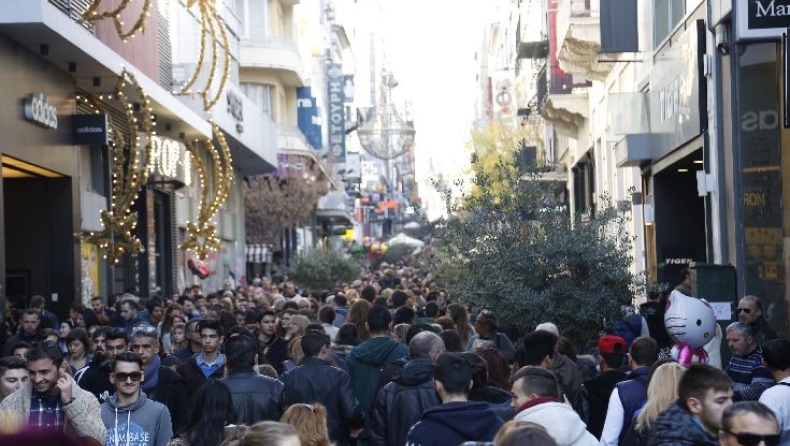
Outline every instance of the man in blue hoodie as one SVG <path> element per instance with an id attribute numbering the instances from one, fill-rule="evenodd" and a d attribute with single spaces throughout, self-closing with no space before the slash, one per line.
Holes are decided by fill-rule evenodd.
<path id="1" fill-rule="evenodd" d="M 107 435 L 104 442 L 104 446 L 166 446 L 172 437 L 172 429 L 170 415 L 168 409 L 162 404 L 149 399 L 141 390 L 141 383 L 144 379 L 143 362 L 141 356 L 133 352 L 123 352 L 115 357 L 112 363 L 112 373 L 109 378 L 116 388 L 116 393 L 105 401 L 101 406 L 101 418 L 107 430 Z"/>
<path id="2" fill-rule="evenodd" d="M 363 444 L 368 444 L 371 436 L 370 431 L 371 426 L 370 417 L 380 374 L 383 367 L 409 354 L 407 346 L 389 338 L 389 328 L 392 318 L 388 309 L 380 306 L 374 306 L 368 312 L 367 325 L 372 337 L 354 348 L 346 358 L 346 367 L 351 378 L 353 391 L 366 417 L 366 426 L 358 440 Z"/>
<path id="3" fill-rule="evenodd" d="M 412 427 L 407 436 L 406 446 L 432 446 L 455 445 L 469 441 L 490 442 L 504 423 L 496 414 L 489 404 L 484 402 L 468 402 L 468 393 L 472 385 L 473 369 L 462 353 L 445 353 L 438 358 L 434 372 L 435 387 L 443 404 L 425 411 L 419 421 Z"/>

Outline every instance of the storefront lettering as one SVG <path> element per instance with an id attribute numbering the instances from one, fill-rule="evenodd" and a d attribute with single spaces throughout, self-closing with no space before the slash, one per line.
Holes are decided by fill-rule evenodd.
<path id="1" fill-rule="evenodd" d="M 744 194 L 744 205 L 751 207 L 759 207 L 766 206 L 767 202 L 766 192 L 748 192 Z"/>
<path id="2" fill-rule="evenodd" d="M 741 120 L 741 128 L 743 131 L 750 132 L 760 130 L 772 130 L 778 128 L 779 117 L 777 112 L 773 110 L 765 110 L 763 111 L 752 111 L 743 113 Z"/>
<path id="3" fill-rule="evenodd" d="M 151 162 L 149 165 L 149 172 L 152 174 L 160 174 L 167 177 L 180 180 L 187 185 L 191 185 L 191 158 L 182 142 L 158 136 L 152 136 L 152 145 Z"/>
<path id="4" fill-rule="evenodd" d="M 683 79 L 676 78 L 671 81 L 664 89 L 659 92 L 660 110 L 660 116 L 662 122 L 668 121 L 672 119 L 674 115 L 680 111 L 681 103 L 681 90 L 683 86 Z"/>
<path id="5" fill-rule="evenodd" d="M 692 258 L 666 258 L 664 262 L 664 264 L 669 265 L 686 265 L 690 264 L 693 260 Z"/>
<path id="6" fill-rule="evenodd" d="M 765 17 L 790 16 L 790 6 L 786 5 L 775 5 L 775 0 L 770 1 L 767 6 L 763 6 L 763 2 L 759 0 L 755 0 L 756 12 L 756 18 Z"/>
<path id="7" fill-rule="evenodd" d="M 243 111 L 243 103 L 241 98 L 237 95 L 230 91 L 228 91 L 226 95 L 227 105 L 227 111 L 236 121 L 240 122 L 244 122 Z"/>
<path id="8" fill-rule="evenodd" d="M 56 107 L 48 103 L 47 97 L 40 93 L 31 93 L 24 101 L 24 115 L 25 119 L 43 127 L 53 129 L 58 129 L 58 124 L 57 111 Z"/>

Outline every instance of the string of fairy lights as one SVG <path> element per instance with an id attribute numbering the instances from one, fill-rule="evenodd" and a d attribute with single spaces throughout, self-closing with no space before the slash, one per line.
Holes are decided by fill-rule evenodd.
<path id="1" fill-rule="evenodd" d="M 213 198 L 207 186 L 208 174 L 208 168 L 192 142 L 185 142 L 186 147 L 193 159 L 198 171 L 201 195 L 197 220 L 186 223 L 187 237 L 181 248 L 186 250 L 195 252 L 200 260 L 204 260 L 213 251 L 219 251 L 221 247 L 221 242 L 217 235 L 216 223 L 211 221 L 227 198 L 233 183 L 232 161 L 229 147 L 222 132 L 216 123 L 212 122 L 213 133 L 219 143 L 221 153 L 215 147 L 211 140 L 205 140 L 204 144 L 213 164 L 214 178 Z"/>
<path id="2" fill-rule="evenodd" d="M 220 99 L 230 77 L 230 71 L 232 63 L 228 33 L 225 25 L 217 9 L 217 2 L 213 0 L 187 0 L 187 9 L 197 7 L 200 19 L 199 47 L 198 60 L 194 71 L 182 87 L 173 93 L 180 96 L 199 97 L 202 102 L 204 111 L 210 111 Z M 112 19 L 118 36 L 125 41 L 135 36 L 137 32 L 144 32 L 146 28 L 146 23 L 150 15 L 151 0 L 144 0 L 141 13 L 129 29 L 124 30 L 125 24 L 122 19 L 121 15 L 130 5 L 135 0 L 122 0 L 115 9 L 101 11 L 102 0 L 94 0 L 83 15 L 84 19 L 93 22 L 105 19 Z M 211 62 L 205 83 L 196 92 L 192 90 L 197 83 L 204 71 L 204 64 L 208 49 L 206 44 L 207 40 L 211 43 Z"/>
<path id="3" fill-rule="evenodd" d="M 110 127 L 109 149 L 112 156 L 112 177 L 110 210 L 101 211 L 100 220 L 103 230 L 97 233 L 90 233 L 85 240 L 91 243 L 95 243 L 102 251 L 103 258 L 112 264 L 117 264 L 125 253 L 138 254 L 143 251 L 143 244 L 134 234 L 138 221 L 138 215 L 132 209 L 142 187 L 147 182 L 149 173 L 147 166 L 151 163 L 151 155 L 156 124 L 151 101 L 131 71 L 123 69 L 113 94 L 107 95 L 106 99 L 117 101 L 123 109 L 128 127 L 131 131 L 128 143 L 124 134 L 112 121 Z M 96 96 L 76 96 L 78 100 L 88 105 L 99 114 L 105 111 L 101 101 L 105 99 L 105 95 Z M 126 93 L 127 87 L 131 88 L 140 104 L 138 108 L 141 119 L 136 116 L 134 104 Z M 141 145 L 138 129 L 146 135 L 145 144 Z"/>
<path id="4" fill-rule="evenodd" d="M 99 245 L 105 259 L 112 264 L 117 264 L 124 254 L 138 254 L 144 251 L 142 243 L 134 234 L 138 221 L 138 214 L 132 210 L 140 191 L 148 179 L 156 123 L 150 100 L 132 73 L 124 68 L 114 93 L 106 95 L 106 100 L 118 100 L 126 115 L 128 127 L 132 129 L 130 142 L 125 140 L 124 133 L 110 122 L 110 150 L 112 154 L 112 193 L 110 210 L 101 212 L 100 219 L 103 231 L 88 234 L 87 241 Z M 217 232 L 217 225 L 212 220 L 228 197 L 233 181 L 230 150 L 224 135 L 216 123 L 212 122 L 213 133 L 219 144 L 219 151 L 210 139 L 203 142 L 211 159 L 214 183 L 213 191 L 208 185 L 210 169 L 197 151 L 197 140 L 183 142 L 194 161 L 199 174 L 201 193 L 197 220 L 187 222 L 187 238 L 180 248 L 194 253 L 202 260 L 222 248 Z M 197 7 L 200 18 L 200 37 L 198 59 L 194 72 L 179 90 L 172 93 L 182 96 L 200 97 L 204 111 L 210 111 L 219 101 L 230 77 L 231 59 L 228 34 L 214 0 L 187 0 L 187 9 Z M 146 24 L 150 14 L 151 0 L 143 0 L 142 11 L 128 29 L 121 16 L 134 0 L 121 0 L 114 9 L 102 10 L 102 0 L 94 0 L 83 15 L 84 19 L 92 22 L 112 18 L 118 36 L 125 42 L 146 30 Z M 81 95 L 76 98 L 98 113 L 104 113 L 105 95 Z M 124 92 L 128 85 L 132 87 L 142 104 L 141 120 L 135 116 L 135 107 Z M 208 50 L 207 41 L 210 41 L 211 61 L 205 83 L 196 91 L 192 91 L 202 77 Z M 139 132 L 145 135 L 145 144 L 141 148 Z"/>

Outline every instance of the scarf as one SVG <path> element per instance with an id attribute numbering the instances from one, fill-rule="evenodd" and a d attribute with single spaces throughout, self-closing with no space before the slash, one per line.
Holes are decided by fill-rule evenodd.
<path id="1" fill-rule="evenodd" d="M 151 395 L 150 391 L 156 387 L 158 383 L 158 374 L 161 363 L 160 356 L 156 355 L 151 365 L 144 373 L 144 380 L 141 384 L 141 388 L 147 395 Z"/>
<path id="2" fill-rule="evenodd" d="M 537 397 L 530 400 L 525 403 L 515 411 L 519 413 L 530 408 L 538 405 L 543 403 L 552 402 L 557 402 L 562 403 L 563 401 L 558 398 L 546 396 L 547 397 Z"/>

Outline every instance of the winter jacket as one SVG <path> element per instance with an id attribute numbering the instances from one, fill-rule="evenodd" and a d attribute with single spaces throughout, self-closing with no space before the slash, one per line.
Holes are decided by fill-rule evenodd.
<path id="1" fill-rule="evenodd" d="M 155 401 L 148 399 L 144 392 L 140 392 L 139 397 L 134 403 L 124 406 L 117 406 L 117 395 L 110 396 L 101 406 L 101 418 L 107 430 L 107 435 L 103 446 L 166 446 L 171 440 L 173 435 L 169 411 L 164 405 Z"/>
<path id="2" fill-rule="evenodd" d="M 37 342 L 38 337 L 37 333 L 31 336 L 26 335 L 21 331 L 13 336 L 7 339 L 5 343 L 3 352 L 3 356 L 11 356 L 13 349 L 14 345 L 20 342 L 25 342 L 32 345 Z"/>
<path id="3" fill-rule="evenodd" d="M 433 378 L 434 364 L 430 358 L 424 358 L 410 361 L 398 371 L 390 382 L 378 393 L 374 408 L 372 424 L 372 445 L 377 446 L 403 446 L 409 429 L 417 422 L 424 411 L 440 405 L 440 401 L 435 391 Z"/>
<path id="4" fill-rule="evenodd" d="M 381 369 L 388 364 L 408 354 L 408 347 L 387 337 L 375 337 L 362 343 L 352 350 L 345 359 L 346 367 L 351 378 L 354 393 L 365 413 L 369 415 L 375 396 L 375 392 Z"/>
<path id="5" fill-rule="evenodd" d="M 244 437 L 248 426 L 244 425 L 231 425 L 224 428 L 225 433 L 223 441 L 217 446 L 229 446 L 231 442 L 234 442 Z M 186 439 L 182 438 L 174 438 L 167 446 L 190 446 L 190 442 Z"/>
<path id="6" fill-rule="evenodd" d="M 574 409 L 578 410 L 580 406 L 579 403 L 579 396 L 581 389 L 581 376 L 578 368 L 575 363 L 567 357 L 559 353 L 555 355 L 555 359 L 552 371 L 557 377 L 563 391 L 570 402 Z"/>
<path id="7" fill-rule="evenodd" d="M 78 378 L 78 383 L 80 387 L 94 395 L 98 399 L 99 403 L 103 403 L 111 395 L 115 394 L 115 386 L 108 380 L 112 371 L 110 367 L 110 363 L 102 364 L 96 362 L 99 362 L 95 359 L 90 365 Z"/>
<path id="8" fill-rule="evenodd" d="M 714 446 L 718 445 L 718 439 L 706 432 L 694 418 L 692 415 L 678 400 L 663 412 L 659 416 L 651 426 L 648 436 L 648 446 Z"/>
<path id="9" fill-rule="evenodd" d="M 579 413 L 582 419 L 587 425 L 588 431 L 596 437 L 600 439 L 607 413 L 609 399 L 616 384 L 625 379 L 627 374 L 619 370 L 608 370 L 601 373 L 597 376 L 589 380 L 584 382 L 582 389 L 580 400 L 581 409 Z"/>
<path id="10" fill-rule="evenodd" d="M 152 400 L 165 405 L 169 411 L 173 431 L 176 435 L 188 426 L 190 408 L 185 402 L 189 400 L 189 396 L 185 379 L 176 372 L 169 368 L 161 365 L 158 372 L 158 380 L 157 385 L 153 389 L 149 391 L 148 397 Z"/>
<path id="11" fill-rule="evenodd" d="M 350 436 L 349 428 L 359 428 L 364 426 L 364 414 L 360 407 L 358 400 L 354 397 L 348 373 L 341 369 L 330 365 L 321 359 L 315 357 L 305 358 L 300 366 L 283 376 L 284 387 L 282 400 L 284 408 L 296 403 L 311 404 L 318 401 L 327 408 L 327 425 L 331 441 L 340 446 L 348 445 Z"/>
<path id="12" fill-rule="evenodd" d="M 632 370 L 628 375 L 628 379 L 617 384 L 618 395 L 623 409 L 623 422 L 620 433 L 619 440 L 622 441 L 628 431 L 636 413 L 643 407 L 647 400 L 647 396 L 648 376 L 650 371 L 650 367 L 642 367 Z"/>
<path id="13" fill-rule="evenodd" d="M 237 416 L 235 423 L 240 424 L 252 425 L 260 421 L 279 421 L 283 410 L 281 398 L 284 385 L 281 381 L 267 376 L 260 375 L 251 368 L 231 369 L 226 378 L 219 380 L 230 388 Z"/>
<path id="14" fill-rule="evenodd" d="M 470 389 L 467 400 L 472 401 L 487 402 L 496 413 L 499 418 L 506 422 L 510 420 L 514 417 L 514 410 L 511 406 L 512 397 L 511 393 L 493 385 L 488 385 L 484 387 Z"/>
<path id="15" fill-rule="evenodd" d="M 598 446 L 598 440 L 587 430 L 584 423 L 570 405 L 558 402 L 544 402 L 528 408 L 516 414 L 514 420 L 536 423 L 544 427 L 559 446 Z"/>
<path id="16" fill-rule="evenodd" d="M 426 410 L 418 421 L 407 434 L 406 446 L 436 446 L 459 445 L 467 441 L 491 442 L 504 423 L 490 407 L 487 403 L 477 402 L 451 402 Z"/>
<path id="17" fill-rule="evenodd" d="M 665 327 L 664 316 L 666 305 L 659 302 L 646 302 L 640 306 L 640 312 L 648 328 L 649 336 L 655 340 L 661 349 L 666 348 L 672 348 L 673 342 Z"/>
<path id="18" fill-rule="evenodd" d="M 96 398 L 90 393 L 82 389 L 75 383 L 72 389 L 72 395 L 75 399 L 72 403 L 63 408 L 66 420 L 65 430 L 79 437 L 90 437 L 101 443 L 105 440 L 106 430 L 101 420 L 99 404 Z M 18 430 L 27 425 L 29 417 L 32 393 L 32 384 L 29 380 L 18 390 L 4 399 L 0 404 L 0 416 L 6 429 L 13 431 Z"/>
<path id="19" fill-rule="evenodd" d="M 378 383 L 375 395 L 378 395 L 381 389 L 394 379 L 394 378 L 412 358 L 408 355 L 405 356 L 394 361 L 383 367 L 379 375 Z"/>
<path id="20" fill-rule="evenodd" d="M 198 390 L 207 379 L 204 375 L 200 368 L 197 364 L 196 360 L 197 354 L 188 361 L 177 368 L 177 372 L 186 382 L 186 386 L 190 401 L 194 398 Z M 223 378 L 224 372 L 224 368 L 220 366 L 208 379 L 218 379 Z"/>
<path id="21" fill-rule="evenodd" d="M 266 344 L 259 340 L 259 353 L 258 351 L 259 364 L 269 364 L 276 370 L 279 376 L 284 375 L 284 368 L 283 363 L 288 360 L 287 351 L 288 342 L 281 338 L 277 338 L 268 344 Z"/>

